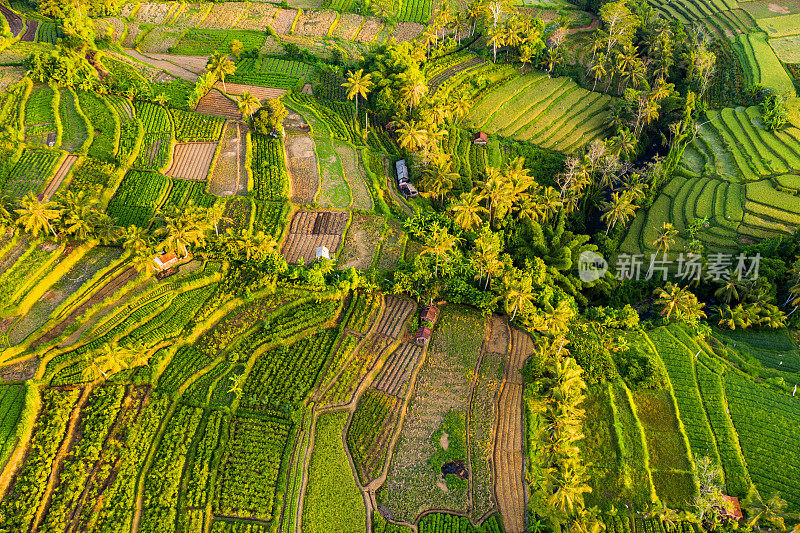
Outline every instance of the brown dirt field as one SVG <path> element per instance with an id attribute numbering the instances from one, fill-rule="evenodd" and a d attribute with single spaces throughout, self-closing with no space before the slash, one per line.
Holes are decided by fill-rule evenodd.
<path id="1" fill-rule="evenodd" d="M 8 365 L 0 368 L 0 381 L 24 381 L 34 377 L 41 361 L 38 356 L 32 356 L 31 358 Z"/>
<path id="2" fill-rule="evenodd" d="M 285 139 L 285 143 L 287 154 L 288 169 L 291 180 L 291 202 L 298 204 L 309 204 L 313 202 L 319 185 L 319 174 L 313 140 L 310 135 L 301 133 L 289 133 Z"/>
<path id="3" fill-rule="evenodd" d="M 19 35 L 23 28 L 23 22 L 20 16 L 12 11 L 7 6 L 0 5 L 0 11 L 4 16 L 6 18 L 13 36 L 16 37 Z"/>
<path id="4" fill-rule="evenodd" d="M 307 265 L 316 259 L 316 249 L 321 246 L 327 247 L 331 255 L 335 254 L 338 250 L 342 240 L 342 234 L 349 218 L 349 213 L 340 211 L 335 212 L 329 211 L 298 211 L 294 216 L 290 224 L 289 233 L 283 246 L 282 252 L 288 263 L 297 263 L 302 257 Z"/>
<path id="5" fill-rule="evenodd" d="M 336 21 L 337 12 L 330 10 L 306 10 L 301 13 L 292 35 L 297 35 L 311 37 L 320 39 L 326 37 L 332 24 Z"/>
<path id="6" fill-rule="evenodd" d="M 134 58 L 156 68 L 161 69 L 176 77 L 185 79 L 189 81 L 197 81 L 198 75 L 169 61 L 157 59 L 140 53 L 133 49 L 126 49 L 125 53 Z M 126 42 L 125 46 L 131 46 L 132 44 L 127 44 L 130 33 L 128 37 L 126 37 Z"/>
<path id="7" fill-rule="evenodd" d="M 492 315 L 490 322 L 490 328 L 489 333 L 486 339 L 486 351 L 492 353 L 507 355 L 509 346 L 510 336 L 509 326 L 506 318 L 496 315 Z"/>
<path id="8" fill-rule="evenodd" d="M 61 164 L 51 180 L 49 181 L 42 194 L 45 200 L 50 200 L 58 190 L 77 159 L 77 155 L 68 155 Z"/>
<path id="9" fill-rule="evenodd" d="M 210 10 L 213 4 L 196 3 L 186 5 L 172 23 L 173 26 L 187 28 L 197 27 Z"/>
<path id="10" fill-rule="evenodd" d="M 276 33 L 282 35 L 289 34 L 295 19 L 299 11 L 295 9 L 281 9 L 276 15 L 271 24 L 271 26 Z"/>
<path id="11" fill-rule="evenodd" d="M 422 24 L 406 22 L 402 22 L 396 24 L 392 37 L 395 38 L 398 43 L 403 42 L 410 41 L 418 37 L 422 32 L 424 28 Z"/>
<path id="12" fill-rule="evenodd" d="M 39 25 L 39 21 L 35 20 L 30 20 L 32 21 L 28 21 L 27 26 L 25 33 L 21 36 L 20 41 L 23 42 L 34 42 Z"/>
<path id="13" fill-rule="evenodd" d="M 162 25 L 165 21 L 175 5 L 174 3 L 142 2 L 140 7 L 136 12 L 134 17 L 138 22 L 158 25 Z"/>
<path id="14" fill-rule="evenodd" d="M 375 260 L 377 244 L 382 236 L 385 226 L 385 219 L 372 215 L 353 212 L 353 219 L 348 231 L 343 249 L 340 255 L 338 268 L 343 269 L 353 267 L 359 270 L 368 270 Z"/>
<path id="15" fill-rule="evenodd" d="M 208 114 L 237 120 L 241 120 L 242 116 L 236 103 L 227 97 L 217 89 L 211 89 L 208 93 L 199 100 L 195 110 L 200 113 Z"/>
<path id="16" fill-rule="evenodd" d="M 408 342 L 399 346 L 396 351 L 391 354 L 373 385 L 377 389 L 395 396 L 403 397 L 405 393 L 405 387 L 413 372 L 420 362 L 422 357 L 423 349 L 414 342 Z"/>
<path id="17" fill-rule="evenodd" d="M 230 95 L 241 95 L 244 91 L 248 91 L 259 100 L 272 99 L 278 98 L 287 92 L 285 89 L 272 88 L 259 86 L 231 83 L 224 84 L 219 80 L 215 85 L 216 89 L 226 92 Z"/>
<path id="18" fill-rule="evenodd" d="M 114 41 L 118 41 L 124 33 L 125 29 L 125 23 L 117 17 L 107 17 L 100 19 L 94 19 L 96 29 L 101 36 L 106 35 L 107 28 L 110 27 L 113 29 L 111 34 Z"/>
<path id="19" fill-rule="evenodd" d="M 364 19 L 361 15 L 350 13 L 341 13 L 339 21 L 332 34 L 332 37 L 350 41 L 354 40 L 359 31 Z"/>
<path id="20" fill-rule="evenodd" d="M 220 143 L 220 151 L 213 170 L 209 176 L 209 192 L 217 196 L 223 196 L 242 195 L 247 193 L 247 171 L 245 167 L 246 135 L 247 130 L 245 125 L 234 121 L 227 121 Z"/>
<path id="21" fill-rule="evenodd" d="M 252 3 L 248 5 L 248 10 L 237 24 L 237 28 L 254 30 L 266 32 L 266 29 L 270 24 L 279 10 L 278 7 L 269 3 Z"/>
<path id="22" fill-rule="evenodd" d="M 494 459 L 495 493 L 506 533 L 524 533 L 525 499 L 525 488 L 523 483 L 524 467 L 523 426 L 522 398 L 524 386 L 524 381 L 519 371 L 535 347 L 530 335 L 514 328 L 511 335 L 512 343 L 510 356 L 506 363 L 504 380 L 498 402 L 498 424 L 495 440 Z"/>
<path id="23" fill-rule="evenodd" d="M 248 5 L 243 2 L 226 2 L 213 4 L 210 11 L 203 21 L 198 26 L 199 28 L 214 29 L 225 29 L 234 28 L 243 15 Z"/>
<path id="24" fill-rule="evenodd" d="M 411 313 L 415 311 L 417 307 L 416 303 L 411 299 L 394 295 L 390 295 L 385 297 L 385 307 L 384 312 L 379 320 L 376 331 L 381 334 L 397 339 L 402 331 L 404 325 Z"/>
<path id="25" fill-rule="evenodd" d="M 342 142 L 334 142 L 334 147 L 341 164 L 349 186 L 353 200 L 351 205 L 351 209 L 355 209 L 368 211 L 373 209 L 373 201 L 366 183 L 367 177 L 361 159 L 360 152 L 356 152 L 350 145 Z"/>
<path id="26" fill-rule="evenodd" d="M 198 75 L 202 74 L 206 72 L 206 66 L 209 56 L 174 55 L 163 53 L 146 53 L 147 57 L 158 60 L 170 62 L 178 65 L 182 68 L 188 71 Z"/>
<path id="27" fill-rule="evenodd" d="M 373 17 L 366 17 L 357 36 L 353 40 L 364 43 L 372 42 L 376 37 L 382 28 L 384 24 L 381 19 Z"/>
<path id="28" fill-rule="evenodd" d="M 172 163 L 165 174 L 171 177 L 190 180 L 203 181 L 207 179 L 212 160 L 217 147 L 218 143 L 214 142 L 190 142 L 188 143 L 176 143 Z"/>

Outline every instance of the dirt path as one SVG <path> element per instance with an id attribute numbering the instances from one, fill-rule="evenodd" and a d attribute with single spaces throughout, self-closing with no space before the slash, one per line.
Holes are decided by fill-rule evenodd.
<path id="1" fill-rule="evenodd" d="M 503 521 L 504 528 L 507 533 L 525 533 L 525 489 L 523 481 L 524 473 L 524 452 L 523 437 L 524 425 L 522 407 L 522 401 L 524 382 L 520 371 L 529 355 L 533 352 L 534 346 L 533 341 L 527 333 L 513 328 L 511 335 L 511 348 L 510 355 L 506 362 L 504 377 L 498 403 L 498 425 L 495 437 L 494 459 L 495 495 Z"/>
<path id="2" fill-rule="evenodd" d="M 395 173 L 389 158 L 384 157 L 383 160 L 385 170 L 387 190 L 388 190 L 392 198 L 409 217 L 413 217 L 413 211 L 410 206 L 406 203 L 404 198 L 397 192 L 396 186 Z"/>
<path id="3" fill-rule="evenodd" d="M 124 52 L 129 56 L 137 60 L 170 73 L 172 75 L 193 82 L 197 80 L 198 75 L 169 61 L 162 60 L 149 57 L 141 53 L 134 49 L 125 49 Z"/>
<path id="4" fill-rule="evenodd" d="M 22 18 L 17 14 L 4 5 L 0 5 L 0 11 L 7 20 L 11 31 L 13 36 L 16 37 L 22 32 L 23 26 Z"/>
<path id="5" fill-rule="evenodd" d="M 49 505 L 52 494 L 59 477 L 61 464 L 68 451 L 71 449 L 75 441 L 75 434 L 81 411 L 87 400 L 92 389 L 92 386 L 85 386 L 70 416 L 68 423 L 65 437 L 53 461 L 50 473 L 45 490 L 43 494 L 35 517 L 32 524 L 31 531 L 36 531 Z"/>
<path id="6" fill-rule="evenodd" d="M 77 159 L 77 155 L 68 155 L 59 167 L 52 179 L 48 183 L 42 194 L 45 201 L 50 200 L 58 190 Z"/>

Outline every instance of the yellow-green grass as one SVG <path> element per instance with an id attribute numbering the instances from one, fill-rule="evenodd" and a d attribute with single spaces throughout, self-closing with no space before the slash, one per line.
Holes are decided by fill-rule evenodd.
<path id="1" fill-rule="evenodd" d="M 800 203 L 797 196 L 778 190 L 774 186 L 770 179 L 749 183 L 745 185 L 747 199 L 755 201 L 781 209 L 793 213 L 800 213 Z"/>
<path id="2" fill-rule="evenodd" d="M 770 39 L 769 43 L 777 56 L 783 63 L 800 63 L 800 35 L 790 36 Z"/>
<path id="3" fill-rule="evenodd" d="M 490 133 L 496 133 L 519 140 L 528 140 L 546 147 L 566 151 L 576 151 L 600 136 L 605 130 L 605 108 L 610 99 L 579 87 L 567 78 L 550 78 L 541 73 L 530 73 L 511 80 L 490 91 L 468 114 L 467 119 L 475 128 Z"/>
<path id="4" fill-rule="evenodd" d="M 727 108 L 717 113 L 709 112 L 709 118 L 714 117 L 712 124 L 716 127 L 729 146 L 740 168 L 748 167 L 757 175 L 765 175 L 771 173 L 771 170 L 766 167 L 758 151 L 754 149 L 752 142 L 746 137 L 739 126 L 735 124 L 735 119 L 732 115 L 732 110 Z"/>
<path id="5" fill-rule="evenodd" d="M 755 201 L 748 199 L 745 205 L 746 210 L 754 215 L 787 225 L 800 226 L 800 213 L 795 212 L 791 212 Z"/>
<path id="6" fill-rule="evenodd" d="M 782 187 L 789 189 L 800 190 L 800 175 L 794 174 L 787 174 L 775 178 L 776 182 Z"/>
<path id="7" fill-rule="evenodd" d="M 761 18 L 757 20 L 758 26 L 766 32 L 769 37 L 782 37 L 800 34 L 800 14 L 790 14 L 768 18 Z"/>
<path id="8" fill-rule="evenodd" d="M 790 77 L 770 46 L 767 42 L 766 35 L 761 33 L 752 33 L 747 35 L 751 44 L 755 58 L 760 70 L 760 79 L 758 80 L 764 87 L 773 89 L 781 93 L 796 95 L 795 89 Z"/>
<path id="9" fill-rule="evenodd" d="M 783 14 L 791 14 L 800 13 L 800 0 L 756 0 L 752 1 L 739 2 L 739 7 L 746 11 L 755 19 L 766 18 L 771 18 Z"/>

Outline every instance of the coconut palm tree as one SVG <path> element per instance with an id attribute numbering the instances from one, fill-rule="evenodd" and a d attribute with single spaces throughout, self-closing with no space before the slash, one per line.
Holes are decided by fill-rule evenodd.
<path id="1" fill-rule="evenodd" d="M 460 239 L 450 234 L 447 229 L 436 224 L 434 224 L 427 238 L 423 249 L 420 255 L 432 255 L 435 259 L 435 276 L 438 276 L 438 268 L 441 261 L 448 261 L 456 246 L 460 241 Z"/>
<path id="2" fill-rule="evenodd" d="M 672 223 L 664 222 L 659 230 L 658 230 L 656 238 L 651 244 L 655 247 L 657 253 L 661 252 L 664 257 L 670 248 L 675 242 L 675 238 L 679 232 Z"/>
<path id="3" fill-rule="evenodd" d="M 488 213 L 487 209 L 481 205 L 482 199 L 480 195 L 473 191 L 461 194 L 458 202 L 452 205 L 450 209 L 454 212 L 454 221 L 463 231 L 470 231 L 482 223 L 481 213 Z"/>
<path id="4" fill-rule="evenodd" d="M 506 277 L 504 280 L 504 289 L 505 311 L 511 314 L 511 322 L 515 319 L 517 312 L 533 302 L 534 296 L 531 276 L 526 273 L 521 276 L 512 278 Z"/>
<path id="5" fill-rule="evenodd" d="M 244 117 L 249 119 L 261 107 L 261 103 L 249 90 L 244 90 L 238 99 L 238 107 L 239 111 Z"/>
<path id="6" fill-rule="evenodd" d="M 225 84 L 226 76 L 235 74 L 236 66 L 229 58 L 218 51 L 214 51 L 211 55 L 206 66 L 206 70 L 222 81 L 224 92 L 228 92 Z"/>
<path id="7" fill-rule="evenodd" d="M 599 80 L 603 78 L 608 74 L 607 65 L 607 60 L 605 55 L 601 52 L 596 59 L 592 65 L 589 70 L 590 75 L 594 78 L 594 83 L 592 89 L 594 91 Z"/>
<path id="8" fill-rule="evenodd" d="M 628 221 L 635 216 L 635 208 L 637 207 L 632 204 L 630 195 L 626 192 L 614 191 L 609 202 L 601 202 L 600 206 L 603 213 L 600 218 L 607 224 L 606 236 L 612 227 L 613 229 L 617 224 L 621 224 L 624 229 Z"/>
<path id="9" fill-rule="evenodd" d="M 225 203 L 216 203 L 206 209 L 205 213 L 207 221 L 213 226 L 216 236 L 219 236 L 219 224 L 222 222 L 232 223 L 232 219 L 224 216 L 225 208 Z"/>
<path id="10" fill-rule="evenodd" d="M 366 99 L 373 85 L 371 78 L 371 73 L 364 74 L 362 68 L 354 72 L 349 70 L 347 80 L 341 85 L 347 89 L 347 97 L 349 101 L 355 99 L 356 109 L 356 120 L 358 120 L 358 109 L 359 97 Z M 365 114 L 365 130 L 367 127 L 367 119 Z"/>
<path id="11" fill-rule="evenodd" d="M 402 103 L 408 106 L 411 112 L 414 107 L 418 106 L 425 94 L 427 93 L 428 87 L 424 79 L 420 73 L 411 74 L 409 73 L 404 73 L 400 75 L 401 84 L 400 93 Z"/>
<path id="12" fill-rule="evenodd" d="M 20 208 L 16 209 L 17 218 L 17 222 L 24 230 L 35 238 L 42 233 L 50 232 L 54 237 L 58 237 L 53 227 L 52 222 L 56 221 L 61 215 L 61 211 L 55 202 L 50 201 L 42 202 L 31 192 L 20 201 Z"/>
<path id="13" fill-rule="evenodd" d="M 741 301 L 740 292 L 742 288 L 741 284 L 738 280 L 732 279 L 723 283 L 714 293 L 715 297 L 719 298 L 729 306 L 732 300 Z"/>
<path id="14" fill-rule="evenodd" d="M 699 302 L 694 294 L 686 288 L 682 288 L 669 281 L 663 288 L 659 287 L 654 292 L 657 298 L 655 302 L 656 306 L 661 308 L 660 314 L 669 320 L 673 312 L 679 317 L 689 321 L 706 317 L 706 314 L 701 309 L 706 305 Z"/>
<path id="15" fill-rule="evenodd" d="M 398 135 L 398 143 L 401 148 L 410 152 L 414 152 L 423 149 L 426 143 L 428 135 L 428 131 L 420 126 L 414 119 L 408 122 L 401 122 L 400 126 L 396 131 Z"/>
<path id="16" fill-rule="evenodd" d="M 786 529 L 785 523 L 787 502 L 782 498 L 778 492 L 773 493 L 765 502 L 757 491 L 751 491 L 744 503 L 744 506 L 748 513 L 749 518 L 747 522 L 747 529 L 754 529 L 763 519 L 780 532 Z"/>

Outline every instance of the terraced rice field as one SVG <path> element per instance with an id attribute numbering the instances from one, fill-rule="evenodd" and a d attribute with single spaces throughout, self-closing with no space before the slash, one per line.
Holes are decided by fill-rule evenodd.
<path id="1" fill-rule="evenodd" d="M 608 131 L 608 106 L 611 101 L 610 97 L 585 90 L 567 78 L 552 78 L 540 71 L 516 77 L 490 91 L 471 109 L 466 118 L 472 128 L 520 140 L 531 141 L 543 147 L 568 153 L 578 152 L 593 140 L 603 137 Z"/>
<path id="2" fill-rule="evenodd" d="M 695 23 L 705 28 L 713 38 L 732 38 L 738 34 L 747 33 L 755 25 L 751 16 L 745 11 L 739 8 L 739 4 L 732 0 L 681 0 L 676 2 L 667 0 L 647 0 L 653 7 L 670 18 L 676 19 L 688 24 Z"/>
<path id="3" fill-rule="evenodd" d="M 316 259 L 316 248 L 323 246 L 327 247 L 332 257 L 337 252 L 342 241 L 342 237 L 349 218 L 349 213 L 340 211 L 298 211 L 292 219 L 287 237 L 283 245 L 282 252 L 288 263 L 296 263 L 302 258 L 307 265 Z"/>
<path id="4" fill-rule="evenodd" d="M 175 147 L 171 166 L 166 170 L 165 175 L 182 179 L 203 181 L 207 179 L 209 170 L 218 144 L 217 142 L 191 142 L 189 143 L 178 143 Z"/>

